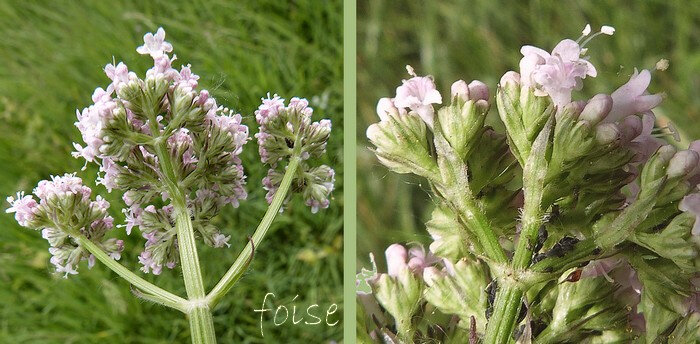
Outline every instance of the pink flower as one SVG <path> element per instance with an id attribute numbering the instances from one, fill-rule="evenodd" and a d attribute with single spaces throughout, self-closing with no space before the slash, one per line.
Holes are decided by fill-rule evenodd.
<path id="1" fill-rule="evenodd" d="M 104 67 L 104 71 L 107 76 L 112 82 L 108 87 L 106 92 L 110 93 L 114 90 L 118 90 L 125 84 L 129 82 L 132 76 L 135 78 L 135 74 L 129 71 L 127 67 L 123 62 L 119 62 L 116 66 L 112 64 L 108 64 Z M 94 94 L 93 99 L 94 101 Z"/>
<path id="2" fill-rule="evenodd" d="M 110 158 L 104 157 L 100 166 L 100 170 L 103 174 L 98 176 L 97 180 L 97 184 L 101 184 L 104 185 L 108 192 L 111 192 L 113 189 L 118 187 L 117 180 L 119 176 L 120 172 L 118 165 Z"/>
<path id="3" fill-rule="evenodd" d="M 426 268 L 433 265 L 439 261 L 431 252 L 427 251 L 420 245 L 412 247 L 407 251 L 405 247 L 399 244 L 393 244 L 387 248 L 385 252 L 387 262 L 388 274 L 395 277 L 404 269 L 410 269 L 410 271 L 420 276 Z"/>
<path id="4" fill-rule="evenodd" d="M 431 251 L 426 251 L 422 245 L 418 245 L 410 248 L 409 253 L 408 267 L 416 274 L 421 275 L 424 269 L 431 266 L 439 261 L 439 259 L 433 255 Z"/>
<path id="5" fill-rule="evenodd" d="M 186 66 L 182 66 L 179 75 L 177 79 L 176 85 L 184 87 L 188 90 L 191 90 L 197 87 L 199 78 L 199 76 L 191 72 L 191 65 L 189 64 Z"/>
<path id="6" fill-rule="evenodd" d="M 51 176 L 51 181 L 45 180 L 40 181 L 34 190 L 34 194 L 43 202 L 54 197 L 64 197 L 68 195 L 78 195 L 82 196 L 82 199 L 86 201 L 89 199 L 91 192 L 90 188 L 82 184 L 82 179 L 78 177 L 74 174 L 66 174 L 62 176 Z"/>
<path id="7" fill-rule="evenodd" d="M 230 247 L 230 245 L 228 242 L 230 239 L 230 237 L 220 233 L 218 233 L 213 236 L 214 247 L 220 248 L 221 247 L 225 246 Z"/>
<path id="8" fill-rule="evenodd" d="M 173 48 L 171 44 L 165 41 L 164 42 L 165 34 L 164 28 L 160 27 L 157 31 L 155 35 L 152 33 L 148 33 L 143 36 L 144 45 L 138 47 L 137 50 L 138 53 L 144 55 L 148 54 L 155 59 L 161 56 L 165 53 L 171 52 Z"/>
<path id="9" fill-rule="evenodd" d="M 257 122 L 261 125 L 265 124 L 269 118 L 276 117 L 280 110 L 284 109 L 284 99 L 281 98 L 275 93 L 271 99 L 268 92 L 268 98 L 262 98 L 262 103 L 259 107 L 255 112 Z"/>
<path id="10" fill-rule="evenodd" d="M 161 55 L 161 56 L 154 58 L 154 67 L 146 71 L 146 77 L 156 77 L 161 76 L 168 80 L 174 80 L 179 77 L 179 73 L 172 66 L 172 62 L 176 61 L 176 55 L 169 59 L 168 55 Z"/>
<path id="11" fill-rule="evenodd" d="M 15 198 L 11 196 L 7 197 L 7 201 L 12 206 L 6 210 L 6 213 L 15 213 L 15 218 L 18 223 L 22 226 L 26 227 L 34 218 L 38 210 L 38 204 L 31 195 L 24 195 L 24 192 L 18 192 Z"/>
<path id="12" fill-rule="evenodd" d="M 134 226 L 141 226 L 143 223 L 141 216 L 144 210 L 144 209 L 140 207 L 136 204 L 134 204 L 128 209 L 123 209 L 122 211 L 125 215 L 125 222 L 126 224 L 122 226 L 117 227 L 125 227 L 126 234 L 129 236 Z"/>
<path id="13" fill-rule="evenodd" d="M 595 68 L 588 60 L 581 58 L 582 50 L 578 43 L 566 38 L 556 45 L 551 54 L 537 47 L 526 45 L 521 48 L 522 58 L 520 62 L 521 80 L 524 86 L 535 88 L 536 95 L 541 96 L 549 95 L 557 107 L 560 109 L 571 101 L 571 92 L 575 89 L 581 89 L 581 80 L 588 76 L 595 77 L 597 73 Z"/>
<path id="14" fill-rule="evenodd" d="M 612 93 L 613 103 L 612 108 L 605 121 L 610 122 L 618 121 L 627 116 L 637 114 L 648 112 L 661 103 L 663 97 L 659 94 L 649 94 L 646 90 L 650 83 L 651 79 L 651 73 L 647 70 L 643 70 L 639 73 L 636 69 L 628 82 Z"/>
<path id="15" fill-rule="evenodd" d="M 431 77 L 423 77 L 415 76 L 410 79 L 402 81 L 402 85 L 397 88 L 394 103 L 397 108 L 408 108 L 418 114 L 428 125 L 432 126 L 433 121 L 434 111 L 432 104 L 442 104 L 442 99 L 441 95 L 437 90 L 434 82 Z"/>

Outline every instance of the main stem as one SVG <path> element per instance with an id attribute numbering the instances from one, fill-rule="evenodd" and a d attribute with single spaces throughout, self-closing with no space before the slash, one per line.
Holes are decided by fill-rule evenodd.
<path id="1" fill-rule="evenodd" d="M 543 211 L 542 206 L 543 190 L 542 171 L 537 170 L 542 167 L 535 163 L 536 159 L 542 159 L 533 155 L 538 153 L 534 153 L 530 155 L 523 171 L 524 191 L 524 203 L 522 219 L 522 226 L 519 238 L 513 257 L 511 267 L 509 271 L 510 276 L 499 276 L 499 288 L 496 294 L 493 307 L 493 314 L 489 320 L 486 332 L 485 343 L 490 344 L 504 344 L 509 342 L 520 313 L 524 290 L 516 275 L 523 270 L 528 268 L 531 262 L 538 231 L 543 222 Z"/>
<path id="2" fill-rule="evenodd" d="M 180 205 L 175 205 L 176 217 L 176 224 L 179 252 L 185 286 L 188 298 L 191 306 L 187 310 L 193 344 L 207 344 L 216 343 L 215 333 L 212 314 L 208 305 L 205 301 L 205 293 L 195 240 L 193 228 L 190 216 L 187 208 Z"/>
<path id="3" fill-rule="evenodd" d="M 186 292 L 189 300 L 186 311 L 190 325 L 192 344 L 209 344 L 216 343 L 216 339 L 213 321 L 213 317 L 208 304 L 205 300 L 205 293 L 192 222 L 185 200 L 185 196 L 179 186 L 177 177 L 164 139 L 162 139 L 155 146 L 165 180 L 172 202 L 176 218 L 175 222 L 180 260 Z"/>

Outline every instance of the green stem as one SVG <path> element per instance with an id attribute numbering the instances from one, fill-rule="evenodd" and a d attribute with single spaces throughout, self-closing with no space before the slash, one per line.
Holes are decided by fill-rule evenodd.
<path id="1" fill-rule="evenodd" d="M 205 301 L 205 293 L 192 222 L 185 200 L 185 196 L 180 188 L 166 143 L 165 138 L 161 136 L 156 141 L 155 147 L 164 177 L 164 181 L 169 192 L 176 217 L 175 223 L 180 260 L 186 292 L 189 300 L 187 310 L 191 333 L 192 343 L 197 344 L 207 344 L 216 343 L 216 339 L 213 322 L 213 318 L 210 309 Z"/>
<path id="2" fill-rule="evenodd" d="M 192 307 L 188 309 L 188 318 L 190 325 L 192 343 L 197 344 L 212 343 L 216 343 L 212 314 L 205 300 L 205 291 L 198 256 L 193 228 L 191 218 L 188 210 L 184 202 L 184 198 L 179 190 L 171 190 L 171 196 L 173 200 L 174 210 L 176 214 L 176 227 L 179 253 L 185 287 L 189 301 Z"/>
<path id="3" fill-rule="evenodd" d="M 500 343 L 504 344 L 509 342 L 512 335 L 522 302 L 523 292 L 516 285 L 510 284 L 506 284 L 499 287 L 498 291 L 495 298 L 493 307 L 494 311 L 488 321 L 484 343 Z"/>
<path id="4" fill-rule="evenodd" d="M 213 321 L 213 317 L 209 307 L 205 303 L 203 305 L 191 308 L 188 313 L 188 318 L 190 326 L 191 339 L 193 344 L 209 344 L 216 343 L 215 331 Z"/>
<path id="5" fill-rule="evenodd" d="M 267 232 L 276 215 L 278 214 L 290 187 L 293 179 L 301 160 L 297 152 L 291 158 L 279 187 L 275 194 L 273 199 L 264 216 L 254 233 L 250 242 L 246 245 L 233 264 L 226 273 L 207 296 L 209 307 L 213 308 L 232 287 L 244 272 L 250 261 L 254 252 L 253 247 L 257 248 Z"/>
<path id="6" fill-rule="evenodd" d="M 549 141 L 552 123 L 551 117 L 536 139 L 523 167 L 523 179 L 524 201 L 520 235 L 513 257 L 509 276 L 498 276 L 500 288 L 496 295 L 493 314 L 487 325 L 485 343 L 492 344 L 505 344 L 509 342 L 518 318 L 522 304 L 522 297 L 525 290 L 518 280 L 512 281 L 513 277 L 529 267 L 535 246 L 539 229 L 543 222 L 544 211 L 542 203 L 547 166 L 545 155 Z"/>
<path id="7" fill-rule="evenodd" d="M 494 231 L 487 218 L 470 193 L 462 189 L 458 189 L 452 194 L 447 195 L 460 215 L 469 226 L 474 228 L 471 231 L 476 237 L 480 246 L 483 250 L 487 257 L 497 263 L 506 263 L 507 257 L 497 238 Z"/>
<path id="8" fill-rule="evenodd" d="M 101 262 L 128 282 L 148 295 L 149 300 L 184 312 L 188 301 L 163 289 L 149 282 L 135 274 L 113 259 L 98 246 L 81 234 L 76 237 L 80 245 L 87 250 Z"/>

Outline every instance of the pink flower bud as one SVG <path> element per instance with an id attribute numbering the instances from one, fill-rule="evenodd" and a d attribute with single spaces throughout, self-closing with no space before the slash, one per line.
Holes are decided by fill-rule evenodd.
<path id="1" fill-rule="evenodd" d="M 475 100 L 484 100 L 489 101 L 489 90 L 488 86 L 484 83 L 478 80 L 474 80 L 468 84 L 469 95 L 470 99 Z"/>
<path id="2" fill-rule="evenodd" d="M 509 84 L 514 85 L 520 85 L 521 79 L 520 75 L 516 72 L 512 71 L 507 71 L 501 78 L 499 82 L 500 87 L 505 87 Z"/>
<path id="3" fill-rule="evenodd" d="M 597 94 L 589 100 L 579 117 L 579 119 L 584 120 L 594 125 L 602 121 L 609 113 L 612 106 L 613 101 L 611 96 L 604 94 Z"/>
<path id="4" fill-rule="evenodd" d="M 667 175 L 671 178 L 689 176 L 691 172 L 695 170 L 698 165 L 698 162 L 700 162 L 700 154 L 692 150 L 683 150 L 678 152 L 671 158 L 667 171 Z"/>
<path id="5" fill-rule="evenodd" d="M 387 264 L 388 274 L 392 276 L 397 276 L 404 269 L 409 268 L 406 262 L 408 258 L 408 253 L 403 245 L 397 244 L 392 244 L 386 249 L 385 253 Z"/>
<path id="6" fill-rule="evenodd" d="M 459 80 L 454 82 L 451 86 L 451 94 L 452 98 L 457 97 L 461 98 L 463 100 L 468 100 L 470 95 L 469 90 L 469 88 L 467 84 L 464 80 Z"/>

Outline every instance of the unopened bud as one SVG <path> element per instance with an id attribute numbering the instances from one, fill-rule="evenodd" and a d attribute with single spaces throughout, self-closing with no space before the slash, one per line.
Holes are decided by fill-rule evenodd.
<path id="1" fill-rule="evenodd" d="M 594 125 L 600 122 L 607 116 L 610 111 L 612 107 L 612 99 L 610 95 L 604 94 L 598 94 L 590 99 L 581 113 L 579 117 L 581 120 L 585 120 L 589 122 Z"/>
<path id="2" fill-rule="evenodd" d="M 429 285 L 432 285 L 435 281 L 436 280 L 440 278 L 445 274 L 435 267 L 430 266 L 432 267 L 428 267 L 423 270 L 423 277 L 424 281 Z"/>
<path id="3" fill-rule="evenodd" d="M 622 135 L 618 125 L 614 123 L 604 123 L 596 127 L 596 141 L 601 144 L 605 145 L 610 144 L 619 139 Z"/>
<path id="4" fill-rule="evenodd" d="M 406 250 L 402 245 L 398 244 L 393 244 L 386 249 L 385 254 L 387 262 L 388 274 L 392 276 L 397 276 L 402 270 L 407 268 L 407 264 L 408 254 Z"/>
<path id="5" fill-rule="evenodd" d="M 671 178 L 683 177 L 689 175 L 697 166 L 700 161 L 700 155 L 696 152 L 692 150 L 683 150 L 676 153 L 671 159 L 669 163 L 667 171 L 667 175 Z"/>
<path id="6" fill-rule="evenodd" d="M 512 71 L 509 71 L 504 74 L 500 80 L 499 84 L 501 87 L 505 87 L 510 84 L 519 86 L 521 80 L 520 76 L 521 75 L 516 72 Z"/>
<path id="7" fill-rule="evenodd" d="M 468 87 L 469 95 L 470 100 L 487 100 L 488 102 L 489 96 L 489 91 L 488 86 L 484 83 L 478 80 L 474 80 L 469 83 Z"/>
<path id="8" fill-rule="evenodd" d="M 458 97 L 463 100 L 465 101 L 469 99 L 470 99 L 470 92 L 469 87 L 465 81 L 463 80 L 458 80 L 453 83 L 451 87 L 451 94 L 452 98 Z"/>
<path id="9" fill-rule="evenodd" d="M 394 104 L 393 100 L 390 98 L 381 98 L 377 104 L 376 110 L 378 115 L 382 121 L 387 120 L 389 114 L 394 113 L 398 113 L 398 110 Z"/>

